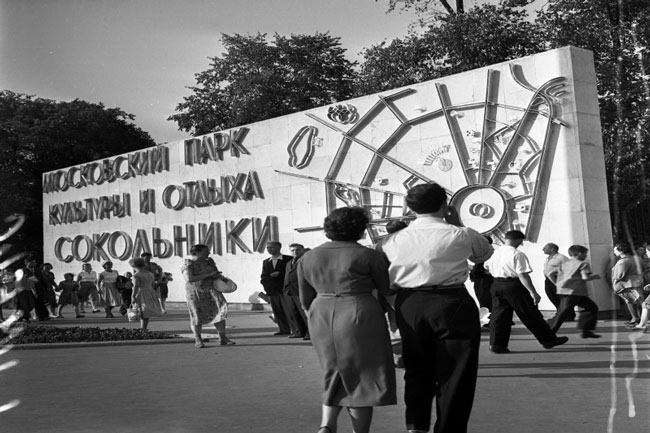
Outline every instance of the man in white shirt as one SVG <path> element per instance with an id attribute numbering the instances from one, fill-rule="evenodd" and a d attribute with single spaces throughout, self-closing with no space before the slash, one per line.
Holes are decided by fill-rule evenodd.
<path id="1" fill-rule="evenodd" d="M 556 282 L 559 269 L 561 265 L 570 259 L 559 252 L 559 246 L 553 243 L 548 243 L 541 249 L 547 256 L 544 264 L 545 286 L 544 286 L 546 295 L 552 304 L 556 307 L 556 311 L 559 310 L 561 300 L 557 292 Z M 575 312 L 571 313 L 564 321 L 571 321 L 575 320 Z"/>
<path id="2" fill-rule="evenodd" d="M 409 226 L 385 238 L 377 249 L 384 252 L 390 261 L 389 272 L 392 286 L 398 290 L 395 305 L 398 326 L 402 337 L 405 380 L 406 423 L 409 433 L 426 432 L 430 426 L 433 400 L 435 396 L 437 417 L 434 430 L 439 433 L 466 433 L 475 393 L 480 339 L 480 326 L 477 306 L 463 285 L 468 277 L 468 259 L 476 263 L 482 263 L 494 252 L 485 237 L 470 228 L 452 226 L 443 219 L 448 212 L 446 191 L 436 183 L 414 186 L 407 193 L 406 204 L 418 216 Z"/>
<path id="3" fill-rule="evenodd" d="M 520 320 L 534 335 L 544 348 L 549 349 L 567 342 L 568 337 L 558 337 L 550 328 L 537 307 L 540 297 L 535 288 L 529 275 L 532 270 L 526 255 L 517 249 L 524 241 L 525 236 L 521 231 L 512 230 L 505 233 L 505 244 L 496 250 L 490 260 L 486 263 L 486 267 L 495 279 L 491 289 L 493 297 L 493 308 L 490 318 L 490 352 L 501 354 L 510 352 L 508 346 L 512 325 L 513 312 L 516 312 Z"/>

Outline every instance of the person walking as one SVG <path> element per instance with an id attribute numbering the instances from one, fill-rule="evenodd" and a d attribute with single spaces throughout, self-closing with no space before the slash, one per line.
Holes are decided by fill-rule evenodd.
<path id="1" fill-rule="evenodd" d="M 396 405 L 396 381 L 388 329 L 383 310 L 378 301 L 372 294 L 375 289 L 379 297 L 384 296 L 389 290 L 388 263 L 383 255 L 357 243 L 365 231 L 369 220 L 366 209 L 346 207 L 334 210 L 324 219 L 324 233 L 330 241 L 315 248 L 304 255 L 298 264 L 298 276 L 300 299 L 303 308 L 308 311 L 309 327 L 312 343 L 324 373 L 324 388 L 322 396 L 322 415 L 319 433 L 336 433 L 338 416 L 342 408 L 346 408 L 351 420 L 354 433 L 369 433 L 373 412 L 373 406 Z"/>
<path id="2" fill-rule="evenodd" d="M 140 321 L 142 330 L 147 330 L 149 321 L 151 317 L 158 317 L 162 316 L 163 312 L 160 300 L 154 288 L 155 280 L 155 276 L 150 271 L 146 270 L 146 264 L 144 259 L 140 258 L 130 259 L 129 263 L 132 267 L 134 271 L 133 278 L 133 290 L 131 304 L 139 306 L 141 313 Z"/>
<path id="3" fill-rule="evenodd" d="M 103 264 L 104 271 L 101 272 L 98 277 L 98 284 L 104 301 L 104 305 L 106 316 L 106 318 L 114 318 L 112 311 L 112 307 L 120 307 L 122 304 L 122 298 L 117 286 L 117 281 L 119 277 L 119 273 L 115 270 L 112 269 L 114 263 L 108 261 Z"/>
<path id="4" fill-rule="evenodd" d="M 226 336 L 226 319 L 228 311 L 228 306 L 224 295 L 213 287 L 215 279 L 223 279 L 222 274 L 218 269 L 213 259 L 209 257 L 209 247 L 200 243 L 192 247 L 190 251 L 191 256 L 185 260 L 181 270 L 186 283 L 186 299 L 190 317 L 190 326 L 194 335 L 196 348 L 205 348 L 201 333 L 203 325 L 214 324 L 218 334 L 221 345 L 231 345 L 236 343 Z"/>
<path id="5" fill-rule="evenodd" d="M 635 259 L 633 250 L 630 244 L 626 242 L 618 242 L 613 249 L 614 253 L 619 259 L 612 269 L 611 276 L 613 289 L 617 295 L 623 299 L 632 318 L 625 324 L 631 326 L 637 325 L 640 322 L 642 309 L 641 305 L 644 300 L 644 295 L 643 290 L 644 284 L 642 270 L 642 266 Z"/>
<path id="6" fill-rule="evenodd" d="M 406 426 L 409 432 L 426 432 L 430 429 L 433 401 L 435 397 L 436 410 L 435 433 L 466 433 L 473 403 L 477 378 L 480 335 L 479 310 L 464 285 L 469 273 L 468 260 L 480 264 L 490 257 L 493 251 L 486 238 L 471 228 L 453 226 L 445 221 L 448 211 L 446 191 L 439 185 L 432 183 L 413 186 L 406 195 L 406 204 L 418 217 L 406 227 L 383 240 L 376 248 L 386 255 L 390 263 L 389 271 L 392 287 L 397 290 L 395 305 L 397 324 L 402 338 L 405 379 Z"/>
<path id="7" fill-rule="evenodd" d="M 97 285 L 97 273 L 92 269 L 92 265 L 88 263 L 84 263 L 82 266 L 82 270 L 77 276 L 77 281 L 80 286 L 79 293 L 78 291 L 80 306 L 80 313 L 85 313 L 85 309 L 84 306 L 85 302 L 90 302 L 92 313 L 97 313 L 101 311 L 95 306 L 99 299 L 99 295 Z"/>
<path id="8" fill-rule="evenodd" d="M 494 278 L 492 287 L 493 301 L 493 308 L 490 324 L 490 351 L 497 354 L 502 354 L 511 352 L 508 347 L 512 325 L 513 312 L 516 312 L 520 320 L 534 335 L 544 348 L 549 349 L 567 342 L 569 337 L 559 337 L 553 332 L 537 307 L 541 298 L 535 288 L 529 275 L 532 270 L 526 255 L 517 249 L 524 242 L 525 236 L 521 231 L 513 230 L 504 233 L 505 244 L 496 250 L 491 258 L 485 265 Z"/>
<path id="9" fill-rule="evenodd" d="M 547 256 L 545 261 L 543 270 L 545 278 L 544 288 L 548 299 L 556 307 L 556 316 L 552 320 L 557 316 L 558 309 L 559 311 L 561 299 L 557 292 L 556 282 L 559 268 L 561 265 L 569 260 L 566 256 L 560 253 L 558 245 L 553 243 L 546 243 L 542 249 L 542 250 Z M 571 321 L 575 320 L 575 312 L 570 312 L 564 321 Z"/>

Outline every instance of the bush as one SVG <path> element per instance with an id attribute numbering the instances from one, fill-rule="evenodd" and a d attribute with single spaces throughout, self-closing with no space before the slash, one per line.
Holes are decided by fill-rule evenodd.
<path id="1" fill-rule="evenodd" d="M 166 332 L 154 331 L 144 331 L 140 329 L 132 329 L 120 328 L 104 329 L 96 327 L 91 328 L 73 327 L 67 327 L 61 328 L 50 326 L 20 324 L 11 328 L 10 333 L 15 336 L 9 341 L 13 344 L 52 343 L 83 342 L 120 341 L 150 340 L 161 339 L 168 339 L 181 338 L 177 335 Z M 9 334 L 3 330 L 0 330 L 0 340 L 4 340 Z"/>

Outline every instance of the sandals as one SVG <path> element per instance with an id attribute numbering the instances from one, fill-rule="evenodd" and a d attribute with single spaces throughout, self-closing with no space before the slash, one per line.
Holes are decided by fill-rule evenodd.
<path id="1" fill-rule="evenodd" d="M 203 340 L 199 338 L 195 338 L 195 347 L 198 348 L 204 348 L 205 346 Z"/>
<path id="2" fill-rule="evenodd" d="M 224 340 L 220 340 L 220 345 L 224 346 L 229 345 L 234 345 L 237 343 L 232 340 L 228 339 Z"/>
<path id="3" fill-rule="evenodd" d="M 625 322 L 624 325 L 629 326 L 633 326 L 638 324 L 639 322 L 639 320 L 636 320 L 632 319 L 632 320 Z"/>

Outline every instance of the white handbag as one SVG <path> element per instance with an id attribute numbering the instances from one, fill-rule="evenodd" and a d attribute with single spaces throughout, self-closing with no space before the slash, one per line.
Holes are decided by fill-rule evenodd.
<path id="1" fill-rule="evenodd" d="M 231 293 L 237 291 L 237 284 L 230 279 L 227 278 L 223 279 L 214 279 L 213 284 L 214 289 L 220 292 L 225 293 Z"/>

